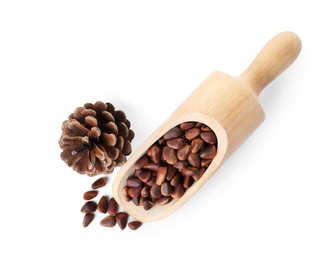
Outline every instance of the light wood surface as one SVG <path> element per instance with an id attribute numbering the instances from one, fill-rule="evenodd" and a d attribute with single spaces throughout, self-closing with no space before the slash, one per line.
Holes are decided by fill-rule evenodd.
<path id="1" fill-rule="evenodd" d="M 259 93 L 272 81 L 293 63 L 301 51 L 301 42 L 298 36 L 292 32 L 282 32 L 271 39 L 261 50 L 246 70 L 237 78 L 221 72 L 213 72 L 172 114 L 130 157 L 123 167 L 118 172 L 113 183 L 113 195 L 122 208 L 133 217 L 143 222 L 157 221 L 169 215 L 177 210 L 193 196 L 230 156 L 253 132 L 264 121 L 264 112 L 258 100 Z M 209 126 L 216 134 L 218 141 L 218 150 L 214 159 L 200 180 L 194 183 L 185 193 L 182 198 L 173 200 L 168 204 L 161 206 L 156 205 L 147 211 L 141 207 L 125 201 L 121 192 L 126 183 L 126 179 L 134 172 L 134 163 L 145 153 L 147 149 L 172 127 L 186 121 L 194 121 L 201 122 Z"/>

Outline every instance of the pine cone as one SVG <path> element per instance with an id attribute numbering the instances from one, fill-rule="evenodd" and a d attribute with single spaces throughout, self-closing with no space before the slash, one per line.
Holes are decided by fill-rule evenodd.
<path id="1" fill-rule="evenodd" d="M 83 107 L 79 107 L 75 109 L 74 113 L 70 114 L 67 120 L 62 123 L 62 133 L 59 142 L 59 147 L 63 150 L 60 155 L 62 160 L 80 174 L 86 174 L 90 176 L 94 176 L 100 174 L 109 174 L 113 172 L 115 166 L 122 166 L 126 161 L 126 156 L 132 152 L 131 142 L 134 137 L 134 133 L 130 128 L 130 121 L 126 119 L 125 113 L 120 110 L 115 110 L 114 106 L 110 103 L 104 103 L 99 101 L 94 104 L 86 103 Z"/>

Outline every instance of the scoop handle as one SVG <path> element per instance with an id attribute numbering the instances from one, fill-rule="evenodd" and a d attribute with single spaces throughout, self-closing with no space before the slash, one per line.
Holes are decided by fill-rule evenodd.
<path id="1" fill-rule="evenodd" d="M 298 56 L 301 50 L 302 46 L 301 41 L 298 36 L 294 33 L 289 31 L 285 31 L 278 34 L 271 39 L 260 51 L 252 62 L 248 67 L 238 78 L 247 82 L 254 92 L 259 95 L 262 90 L 294 62 Z"/>

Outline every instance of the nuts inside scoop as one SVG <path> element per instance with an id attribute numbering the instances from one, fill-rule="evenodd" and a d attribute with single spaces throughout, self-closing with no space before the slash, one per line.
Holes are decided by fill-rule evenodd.
<path id="1" fill-rule="evenodd" d="M 188 188 L 192 186 L 194 182 L 199 180 L 203 175 L 216 155 L 218 147 L 218 141 L 216 136 L 210 127 L 200 122 L 191 122 L 182 123 L 174 127 L 167 132 L 160 138 L 135 162 L 133 174 L 127 178 L 126 184 L 122 190 L 123 197 L 127 201 L 132 201 L 136 206 L 141 206 L 146 210 L 150 210 L 155 204 L 164 205 L 168 203 L 173 199 L 177 199 L 182 197 Z"/>

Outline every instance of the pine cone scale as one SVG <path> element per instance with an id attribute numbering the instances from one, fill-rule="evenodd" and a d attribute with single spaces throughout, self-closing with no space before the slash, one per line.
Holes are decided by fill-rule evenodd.
<path id="1" fill-rule="evenodd" d="M 125 139 L 127 138 L 129 134 L 129 130 L 125 123 L 121 122 L 119 122 L 118 124 L 117 122 L 118 131 L 119 135 L 123 137 Z"/>
<path id="2" fill-rule="evenodd" d="M 86 116 L 96 117 L 96 112 L 94 110 L 86 108 L 87 109 L 84 109 L 81 113 L 84 118 L 88 117 Z"/>
<path id="3" fill-rule="evenodd" d="M 74 118 L 79 121 L 82 121 L 84 118 L 83 114 L 82 116 L 82 111 L 86 109 L 83 107 L 79 107 L 77 108 L 76 108 L 73 114 Z"/>
<path id="4" fill-rule="evenodd" d="M 117 136 L 111 133 L 110 134 L 106 133 L 103 133 L 101 136 L 101 140 L 104 146 L 115 146 L 115 145 L 117 141 Z"/>
<path id="5" fill-rule="evenodd" d="M 111 113 L 107 111 L 103 111 L 101 114 L 100 120 L 101 122 L 102 123 L 115 122 L 115 118 Z"/>
<path id="6" fill-rule="evenodd" d="M 109 122 L 104 124 L 103 123 L 102 128 L 103 132 L 112 133 L 115 135 L 119 135 L 117 134 L 119 133 L 117 125 L 113 122 Z"/>
<path id="7" fill-rule="evenodd" d="M 72 119 L 69 123 L 68 121 L 67 127 L 71 132 L 78 136 L 83 136 L 87 135 L 87 134 L 89 131 L 90 130 L 83 126 L 82 127 L 81 123 L 74 119 Z"/>
<path id="8" fill-rule="evenodd" d="M 101 136 L 101 130 L 97 127 L 92 127 L 90 131 L 89 131 L 87 135 L 90 139 L 95 141 L 99 141 L 99 137 Z"/>
<path id="9" fill-rule="evenodd" d="M 98 122 L 96 118 L 92 116 L 86 116 L 85 119 L 85 124 L 89 126 L 90 127 L 96 127 L 98 126 Z"/>

